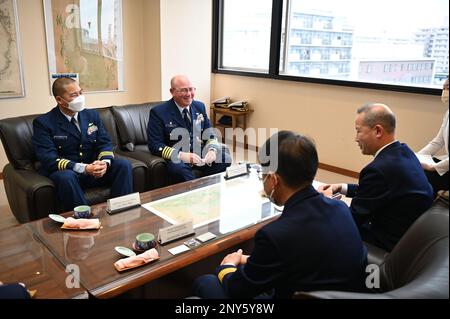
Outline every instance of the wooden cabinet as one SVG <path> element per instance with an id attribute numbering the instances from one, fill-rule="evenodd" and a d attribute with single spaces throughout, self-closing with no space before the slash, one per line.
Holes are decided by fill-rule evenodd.
<path id="1" fill-rule="evenodd" d="M 213 127 L 230 128 L 234 129 L 240 127 L 245 131 L 247 127 L 246 126 L 247 116 L 255 110 L 237 111 L 229 109 L 210 106 L 210 114 L 211 122 Z M 232 120 L 231 125 L 226 125 L 219 123 L 220 117 L 223 116 L 230 116 Z M 233 133 L 233 151 L 237 150 L 236 149 L 236 137 Z M 248 148 L 247 136 L 244 136 L 244 148 Z M 223 134 L 222 139 L 223 143 L 225 140 L 225 134 Z"/>

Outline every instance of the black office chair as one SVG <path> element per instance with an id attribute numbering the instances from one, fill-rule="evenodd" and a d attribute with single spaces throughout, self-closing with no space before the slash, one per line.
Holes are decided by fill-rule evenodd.
<path id="1" fill-rule="evenodd" d="M 337 291 L 320 291 L 300 292 L 294 293 L 294 298 L 349 299 L 413 299 L 417 298 L 424 299 L 449 299 L 449 209 L 447 204 L 437 200 L 433 206 L 418 219 L 413 224 L 389 254 L 378 249 L 374 255 L 369 247 L 369 263 L 374 262 L 379 265 L 380 281 L 380 288 L 374 293 L 357 293 Z"/>

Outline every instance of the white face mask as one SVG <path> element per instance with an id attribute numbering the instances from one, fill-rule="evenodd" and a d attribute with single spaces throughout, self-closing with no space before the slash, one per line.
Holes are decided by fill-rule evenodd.
<path id="1" fill-rule="evenodd" d="M 269 193 L 271 194 L 267 194 L 266 192 L 266 195 L 273 204 L 277 205 L 274 200 L 273 196 L 275 189 L 274 187 L 271 192 Z M 269 176 L 269 173 L 262 182 L 263 186 L 265 182 Z"/>
<path id="2" fill-rule="evenodd" d="M 441 99 L 442 103 L 447 104 L 449 101 L 449 90 L 443 90 L 442 92 Z"/>
<path id="3" fill-rule="evenodd" d="M 277 205 L 277 204 L 274 199 L 273 196 L 275 189 L 274 187 L 273 189 L 269 195 L 268 196 L 269 199 L 273 204 Z"/>
<path id="4" fill-rule="evenodd" d="M 80 95 L 70 102 L 67 103 L 69 104 L 68 108 L 74 112 L 81 112 L 85 107 L 85 99 L 84 95 Z"/>

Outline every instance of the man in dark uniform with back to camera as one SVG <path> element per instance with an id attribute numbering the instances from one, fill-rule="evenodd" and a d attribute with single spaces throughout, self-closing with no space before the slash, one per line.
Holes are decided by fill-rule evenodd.
<path id="1" fill-rule="evenodd" d="M 173 98 L 151 109 L 147 130 L 149 151 L 154 155 L 162 157 L 166 160 L 169 174 L 174 182 L 181 182 L 195 179 L 193 168 L 201 171 L 204 176 L 222 172 L 231 164 L 231 157 L 217 141 L 214 131 L 207 116 L 205 105 L 201 102 L 194 100 L 196 90 L 186 76 L 179 75 L 172 78 L 170 92 Z"/>
<path id="2" fill-rule="evenodd" d="M 255 234 L 253 251 L 250 256 L 243 255 L 242 249 L 225 257 L 216 271 L 216 275 L 203 275 L 194 282 L 194 295 L 206 298 L 248 298 L 259 297 L 290 298 L 295 291 L 328 290 L 344 290 L 357 291 L 364 290 L 365 278 L 365 268 L 367 264 L 367 251 L 363 244 L 348 207 L 344 202 L 328 198 L 317 192 L 312 185 L 318 166 L 318 157 L 314 143 L 307 137 L 287 131 L 281 131 L 268 139 L 258 153 L 262 168 L 261 178 L 265 192 L 274 204 L 285 207 L 279 218 L 263 227 Z"/>
<path id="3" fill-rule="evenodd" d="M 85 98 L 82 90 L 76 81 L 70 78 L 59 78 L 53 83 L 52 92 L 57 104 L 51 111 L 36 118 L 33 122 L 33 135 L 32 140 L 36 156 L 42 165 L 40 172 L 51 179 L 54 183 L 61 208 L 65 211 L 73 210 L 75 206 L 88 204 L 84 195 L 84 189 L 94 187 L 111 186 L 110 198 L 132 193 L 132 181 L 131 164 L 123 159 L 115 159 L 111 141 L 96 110 L 85 109 Z"/>

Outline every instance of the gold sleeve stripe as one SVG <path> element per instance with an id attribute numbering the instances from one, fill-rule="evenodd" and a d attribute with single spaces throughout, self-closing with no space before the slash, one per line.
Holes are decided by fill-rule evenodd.
<path id="1" fill-rule="evenodd" d="M 57 159 L 58 165 L 58 170 L 64 170 L 68 167 L 67 166 L 70 162 L 69 160 L 63 159 L 59 159 L 58 161 Z"/>
<path id="2" fill-rule="evenodd" d="M 106 156 L 109 156 L 114 157 L 114 153 L 110 151 L 104 151 L 100 153 L 98 157 L 99 161 L 102 157 Z"/>
<path id="3" fill-rule="evenodd" d="M 170 160 L 173 152 L 174 150 L 173 148 L 169 147 L 165 146 L 162 152 L 162 156 L 165 160 L 166 159 Z"/>
<path id="4" fill-rule="evenodd" d="M 235 267 L 228 267 L 223 269 L 219 272 L 218 277 L 219 280 L 222 284 L 223 279 L 227 274 L 235 272 L 238 269 Z"/>
<path id="5" fill-rule="evenodd" d="M 62 166 L 64 170 L 68 168 L 67 167 L 70 162 L 69 160 L 64 160 L 64 164 L 63 162 Z"/>

